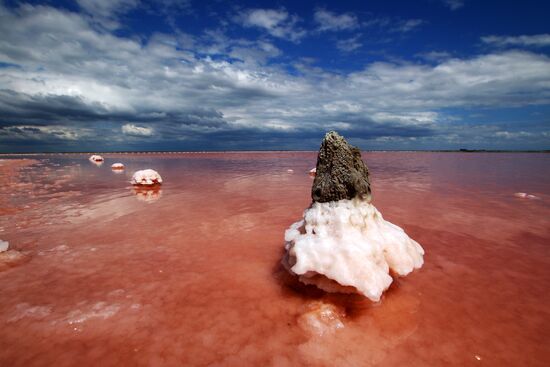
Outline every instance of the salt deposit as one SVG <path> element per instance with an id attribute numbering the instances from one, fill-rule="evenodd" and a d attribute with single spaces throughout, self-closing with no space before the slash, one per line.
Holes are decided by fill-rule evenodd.
<path id="1" fill-rule="evenodd" d="M 515 193 L 514 196 L 521 198 L 530 199 L 540 199 L 537 196 L 521 192 L 517 192 L 519 193 Z"/>
<path id="2" fill-rule="evenodd" d="M 393 281 L 390 270 L 397 275 L 404 276 L 423 265 L 424 250 L 417 242 L 413 240 L 399 227 L 384 220 L 381 214 L 371 203 L 371 193 L 368 169 L 362 160 L 359 149 L 351 146 L 341 136 L 334 132 L 330 132 L 325 136 L 319 154 L 315 179 L 312 186 L 312 205 L 304 211 L 303 219 L 291 225 L 285 233 L 286 251 L 283 264 L 292 274 L 296 274 L 301 282 L 314 285 L 328 292 L 360 293 L 374 301 L 379 301 L 382 294 Z"/>
<path id="3" fill-rule="evenodd" d="M 9 247 L 9 242 L 7 241 L 0 240 L 0 253 L 3 252 L 7 251 Z"/>
<path id="4" fill-rule="evenodd" d="M 342 320 L 344 316 L 344 312 L 331 304 L 324 303 L 320 301 L 315 301 L 308 304 L 307 308 L 308 310 L 299 316 L 297 322 L 300 327 L 305 331 L 311 334 L 321 336 L 326 334 L 333 333 L 337 330 L 344 328 L 344 324 Z"/>
<path id="5" fill-rule="evenodd" d="M 141 170 L 134 173 L 130 182 L 134 185 L 144 185 L 149 186 L 154 185 L 161 184 L 163 181 L 160 175 L 155 171 L 151 169 L 144 169 L 146 170 Z"/>
<path id="6" fill-rule="evenodd" d="M 104 160 L 102 156 L 100 155 L 94 155 L 90 156 L 89 160 L 93 162 L 103 162 Z"/>
<path id="7" fill-rule="evenodd" d="M 124 168 L 124 164 L 120 163 L 115 163 L 111 165 L 111 168 L 114 170 L 123 170 Z"/>
<path id="8" fill-rule="evenodd" d="M 423 264 L 423 249 L 417 242 L 409 238 L 401 228 L 383 219 L 382 215 L 374 206 L 364 199 L 356 199 L 314 204 L 304 212 L 304 219 L 293 224 L 285 233 L 286 248 L 288 256 L 284 263 L 303 283 L 313 284 L 326 291 L 333 292 L 359 292 L 374 301 L 378 301 L 383 291 L 387 289 L 392 282 L 392 278 L 389 274 L 390 269 L 398 275 L 406 275 Z"/>
<path id="9" fill-rule="evenodd" d="M 313 176 L 316 175 L 316 168 L 312 168 L 309 172 L 309 174 Z"/>

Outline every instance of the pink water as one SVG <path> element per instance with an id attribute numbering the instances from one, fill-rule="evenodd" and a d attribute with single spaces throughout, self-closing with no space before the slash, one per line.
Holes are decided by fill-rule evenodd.
<path id="1" fill-rule="evenodd" d="M 92 165 L 85 155 L 12 156 L 0 162 L 0 239 L 7 240 L 20 256 L 15 259 L 0 258 L 0 366 L 433 366 L 454 365 L 517 366 L 550 366 L 550 154 L 381 153 L 363 154 L 372 175 L 374 203 L 386 219 L 404 228 L 426 251 L 424 268 L 394 282 L 378 305 L 359 296 L 327 294 L 312 287 L 301 286 L 280 267 L 284 230 L 299 218 L 310 202 L 311 179 L 307 174 L 316 162 L 316 153 L 106 154 L 103 166 Z M 311 332 L 299 321 L 317 300 L 339 309 L 344 327 L 321 336 Z M 154 168 L 165 179 L 160 191 L 134 191 L 129 183 L 132 172 L 144 168 Z M 123 161 L 127 169 L 122 173 L 111 172 L 110 164 Z M 516 191 L 536 195 L 535 199 L 514 197 Z"/>

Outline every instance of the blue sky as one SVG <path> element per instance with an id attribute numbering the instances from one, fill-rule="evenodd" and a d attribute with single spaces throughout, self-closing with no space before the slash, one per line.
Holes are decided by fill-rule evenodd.
<path id="1" fill-rule="evenodd" d="M 363 149 L 550 149 L 550 3 L 539 1 L 428 0 L 405 1 L 242 1 L 238 2 L 179 0 L 152 1 L 130 0 L 29 1 L 31 2 L 0 1 L 0 152 L 49 151 L 188 150 L 316 150 L 325 131 L 335 129 Z"/>

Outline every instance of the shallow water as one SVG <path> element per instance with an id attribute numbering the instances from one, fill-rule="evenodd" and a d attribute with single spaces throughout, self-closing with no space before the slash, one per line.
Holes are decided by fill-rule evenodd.
<path id="1" fill-rule="evenodd" d="M 550 366 L 550 291 L 550 154 L 396 153 L 382 152 L 363 154 L 372 176 L 374 203 L 386 219 L 404 228 L 426 251 L 424 268 L 396 280 L 377 305 L 357 295 L 334 295 L 298 283 L 280 267 L 284 230 L 300 217 L 310 202 L 311 177 L 307 173 L 316 163 L 316 153 L 105 154 L 105 164 L 96 167 L 85 155 L 7 156 L 0 160 L 0 239 L 7 240 L 20 256 L 14 261 L 0 260 L 0 366 L 371 366 L 482 365 Z M 321 334 L 308 327 L 306 315 L 320 303 L 334 309 L 339 316 L 339 326 Z M 165 179 L 161 189 L 135 191 L 128 182 L 134 170 L 153 167 Z M 111 171 L 110 164 L 121 161 L 127 167 L 121 174 Z M 537 196 L 533 199 L 513 196 L 519 191 Z"/>

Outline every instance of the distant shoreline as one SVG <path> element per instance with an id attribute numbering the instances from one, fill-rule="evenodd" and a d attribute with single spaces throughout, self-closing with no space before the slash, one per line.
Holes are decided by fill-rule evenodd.
<path id="1" fill-rule="evenodd" d="M 98 153 L 105 154 L 206 154 L 229 153 L 233 154 L 254 153 L 317 153 L 317 150 L 233 150 L 221 151 L 102 151 L 83 151 L 61 152 L 0 152 L 0 156 L 7 156 L 16 155 L 20 156 L 25 155 L 59 155 L 82 154 L 94 154 Z M 362 152 L 389 152 L 387 153 L 397 152 L 436 153 L 434 152 L 451 153 L 550 153 L 550 150 L 510 150 L 462 149 L 457 150 L 362 150 Z"/>

